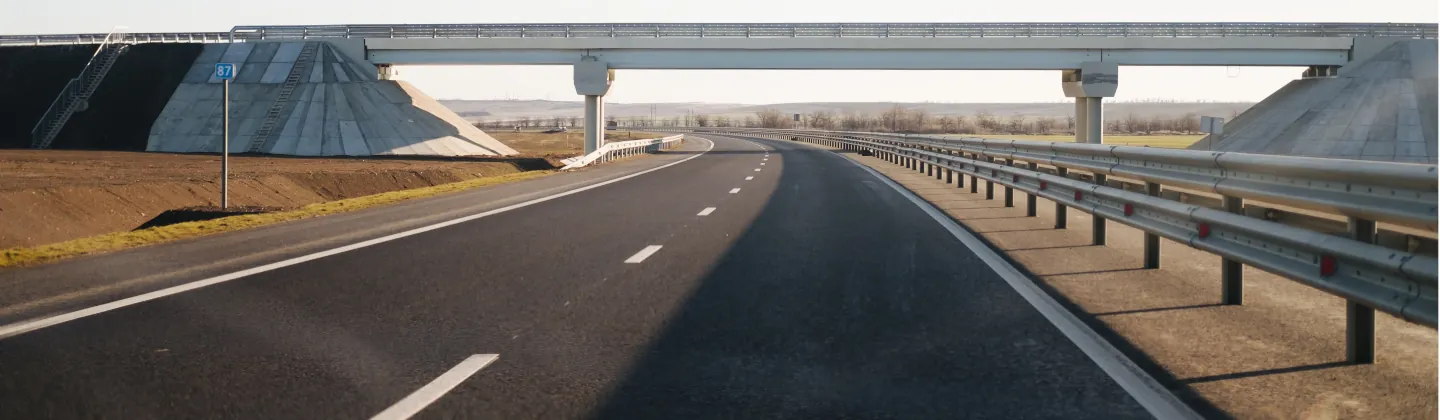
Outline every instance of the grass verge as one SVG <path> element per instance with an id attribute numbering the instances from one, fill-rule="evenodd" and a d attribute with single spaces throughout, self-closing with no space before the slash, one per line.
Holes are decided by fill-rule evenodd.
<path id="1" fill-rule="evenodd" d="M 358 210 L 407 200 L 432 196 L 469 189 L 535 178 L 551 174 L 556 171 L 542 170 L 480 178 L 428 187 L 395 191 L 341 200 L 311 204 L 296 210 L 233 216 L 204 221 L 188 222 L 132 231 L 104 234 L 57 243 L 30 247 L 19 247 L 0 250 L 0 268 L 33 265 L 83 255 L 107 252 L 238 230 L 284 222 Z"/>

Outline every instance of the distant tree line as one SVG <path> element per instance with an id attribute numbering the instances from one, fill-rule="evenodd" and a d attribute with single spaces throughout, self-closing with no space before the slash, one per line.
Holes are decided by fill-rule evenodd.
<path id="1" fill-rule="evenodd" d="M 817 111 L 801 115 L 800 121 L 794 121 L 793 116 L 770 107 L 742 117 L 722 115 L 687 115 L 664 117 L 608 117 L 620 126 L 637 128 L 660 127 L 738 127 L 761 128 L 805 128 L 823 130 L 886 132 L 924 134 L 972 134 L 983 135 L 1004 134 L 1025 135 L 1074 134 L 1075 125 L 1074 116 L 1061 117 L 1016 115 L 1002 116 L 983 110 L 973 115 L 932 115 L 925 110 L 897 105 L 878 114 L 851 112 L 837 113 L 829 111 Z M 1177 116 L 1160 116 L 1142 117 L 1132 113 L 1122 116 L 1109 116 L 1104 122 L 1104 132 L 1115 134 L 1196 134 L 1200 131 L 1199 116 L 1193 112 Z M 561 126 L 576 128 L 583 126 L 583 119 L 578 117 L 520 117 L 515 119 L 478 122 L 477 127 L 495 129 L 518 127 L 525 128 L 537 128 Z"/>

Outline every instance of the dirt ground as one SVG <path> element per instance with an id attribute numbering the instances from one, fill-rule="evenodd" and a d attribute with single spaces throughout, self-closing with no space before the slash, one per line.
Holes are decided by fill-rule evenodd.
<path id="1" fill-rule="evenodd" d="M 566 133 L 556 133 L 550 134 L 533 131 L 512 132 L 508 131 L 492 130 L 485 133 L 506 144 L 523 154 L 533 156 L 561 157 L 566 158 L 578 155 L 583 152 L 583 130 L 572 130 Z M 606 140 L 611 141 L 624 141 L 665 137 L 661 134 L 624 130 L 606 131 Z"/>
<path id="2" fill-rule="evenodd" d="M 166 210 L 188 207 L 218 205 L 220 158 L 216 155 L 50 150 L 0 150 L 0 248 L 46 244 L 93 235 L 135 229 Z M 230 205 L 277 208 L 292 208 L 320 202 L 455 182 L 471 179 L 555 167 L 555 161 L 541 158 L 478 158 L 418 157 L 314 158 L 251 156 L 231 156 Z"/>

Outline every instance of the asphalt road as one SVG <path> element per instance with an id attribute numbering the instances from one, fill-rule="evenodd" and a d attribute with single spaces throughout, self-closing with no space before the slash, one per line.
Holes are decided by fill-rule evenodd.
<path id="1" fill-rule="evenodd" d="M 474 354 L 497 354 L 499 358 L 435 397 L 415 418 L 596 418 L 904 418 L 1105 419 L 1149 417 L 1139 404 L 969 250 L 911 202 L 870 174 L 831 152 L 789 142 L 708 136 L 715 148 L 696 157 L 707 141 L 690 141 L 687 150 L 560 175 L 377 209 L 1 273 L 0 323 L 60 313 L 502 207 L 693 157 L 688 161 L 621 181 L 457 224 L 262 272 L 0 339 L 0 418 L 369 418 L 410 396 Z"/>

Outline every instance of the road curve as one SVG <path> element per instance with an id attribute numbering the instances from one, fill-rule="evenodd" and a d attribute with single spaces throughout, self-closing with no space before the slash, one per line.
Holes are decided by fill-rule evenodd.
<path id="1" fill-rule="evenodd" d="M 1141 406 L 963 244 L 907 199 L 868 172 L 829 151 L 782 141 L 705 136 L 680 151 L 556 176 L 314 221 L 300 222 L 29 269 L 0 271 L 0 291 L 23 287 L 31 293 L 0 299 L 0 321 L 69 312 L 113 299 L 216 276 L 587 186 L 674 163 L 663 169 L 545 201 L 135 304 L 0 339 L 0 418 L 363 418 L 415 408 L 416 418 L 658 418 L 1067 418 L 1149 418 Z M 95 293 L 104 284 L 147 278 Z"/>

